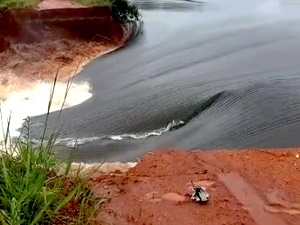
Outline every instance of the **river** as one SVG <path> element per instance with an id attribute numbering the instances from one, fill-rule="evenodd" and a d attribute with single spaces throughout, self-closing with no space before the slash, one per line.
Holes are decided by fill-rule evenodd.
<path id="1" fill-rule="evenodd" d="M 124 48 L 105 56 L 94 60 L 76 77 L 75 82 L 87 82 L 91 87 L 92 97 L 80 104 L 62 111 L 62 113 L 54 112 L 50 114 L 48 122 L 48 136 L 58 124 L 62 126 L 59 144 L 60 155 L 65 156 L 71 152 L 74 156 L 75 161 L 89 162 L 110 161 L 134 161 L 148 151 L 158 149 L 181 149 L 192 150 L 196 149 L 269 148 L 294 147 L 300 146 L 300 13 L 300 4 L 295 1 L 253 0 L 215 0 L 207 3 L 176 1 L 160 2 L 146 1 L 138 4 L 143 16 L 143 32 L 137 39 Z M 37 137 L 42 133 L 42 124 L 46 116 L 42 115 L 33 118 L 34 128 L 31 134 Z M 76 150 L 68 147 L 77 139 L 78 145 Z"/>

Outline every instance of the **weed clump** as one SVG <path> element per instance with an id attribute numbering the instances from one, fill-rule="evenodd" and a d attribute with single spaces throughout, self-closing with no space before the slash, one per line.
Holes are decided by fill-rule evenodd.
<path id="1" fill-rule="evenodd" d="M 59 175 L 55 172 L 56 168 L 63 164 L 51 150 L 55 140 L 55 135 L 41 145 L 31 142 L 29 137 L 25 135 L 25 137 L 18 139 L 11 148 L 12 152 L 4 151 L 0 157 L 0 223 L 4 225 L 63 224 L 91 224 L 93 218 L 100 207 L 101 201 L 96 199 L 87 187 L 87 180 L 77 177 L 69 177 L 71 163 L 65 164 L 66 169 L 64 173 Z"/>
<path id="2" fill-rule="evenodd" d="M 41 140 L 35 141 L 30 137 L 30 118 L 25 119 L 22 131 L 19 138 L 11 139 L 9 130 L 11 117 L 8 118 L 6 131 L 4 127 L 0 104 L 0 120 L 2 123 L 4 141 L 2 141 L 3 149 L 0 153 L 0 225 L 55 225 L 92 224 L 95 216 L 104 200 L 95 197 L 88 187 L 89 177 L 85 178 L 80 177 L 80 167 L 75 175 L 71 170 L 71 160 L 66 162 L 59 159 L 55 154 L 53 148 L 58 136 L 55 131 L 49 138 L 45 139 L 45 134 L 49 115 L 58 74 L 57 72 L 50 95 L 43 134 Z M 71 84 L 69 79 L 66 90 L 65 101 L 69 88 Z M 59 171 L 63 169 L 62 173 Z"/>

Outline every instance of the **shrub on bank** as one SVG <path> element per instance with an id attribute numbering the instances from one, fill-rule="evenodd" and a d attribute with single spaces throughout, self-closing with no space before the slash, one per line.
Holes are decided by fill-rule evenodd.
<path id="1" fill-rule="evenodd" d="M 138 21 L 140 15 L 138 10 L 136 6 L 130 3 L 126 0 L 112 0 L 112 3 L 111 8 L 113 17 L 118 21 L 125 23 L 124 22 Z"/>
<path id="2" fill-rule="evenodd" d="M 120 22 L 124 23 L 134 21 L 138 21 L 140 15 L 138 9 L 135 5 L 131 3 L 127 0 L 74 0 L 80 4 L 87 6 L 106 6 L 110 7 L 114 19 Z"/>

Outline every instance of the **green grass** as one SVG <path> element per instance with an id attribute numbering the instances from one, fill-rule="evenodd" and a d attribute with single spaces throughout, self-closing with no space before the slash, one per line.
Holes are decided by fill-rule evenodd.
<path id="1" fill-rule="evenodd" d="M 73 1 L 84 6 L 111 6 L 113 2 L 112 0 L 75 0 Z"/>
<path id="2" fill-rule="evenodd" d="M 72 0 L 75 2 L 80 4 L 84 6 L 106 6 L 110 8 L 112 13 L 113 18 L 117 21 L 123 23 L 135 21 L 138 21 L 140 15 L 138 10 L 136 6 L 132 4 L 127 0 Z M 2 16 L 4 12 L 8 9 L 15 8 L 32 8 L 36 7 L 41 0 L 0 0 L 0 17 Z"/>
<path id="3" fill-rule="evenodd" d="M 32 8 L 37 6 L 41 1 L 42 0 L 0 0 L 0 8 Z M 112 4 L 112 0 L 75 0 L 73 1 L 84 6 L 111 6 Z"/>
<path id="4" fill-rule="evenodd" d="M 41 0 L 0 0 L 0 8 L 31 8 L 37 6 L 40 1 Z"/>
<path id="5" fill-rule="evenodd" d="M 9 128 L 3 132 L 5 138 L 4 143 L 5 151 L 1 153 L 0 158 L 0 224 L 6 225 L 63 224 L 69 225 L 76 224 L 92 224 L 92 220 L 95 216 L 104 200 L 102 199 L 97 199 L 89 189 L 87 184 L 88 178 L 79 177 L 79 169 L 76 174 L 70 174 L 71 168 L 71 161 L 64 162 L 58 159 L 53 152 L 53 147 L 58 134 L 54 133 L 48 140 L 42 139 L 40 143 L 33 143 L 29 135 L 31 123 L 28 117 L 24 123 L 22 134 L 17 140 L 12 142 L 9 133 Z M 52 102 L 53 95 L 57 79 L 57 75 L 50 93 L 48 108 L 47 117 L 48 118 Z M 65 172 L 59 175 L 56 171 L 63 166 Z M 68 82 L 65 98 L 66 98 L 71 82 Z M 47 126 L 47 118 L 45 124 L 44 135 Z M 10 121 L 7 121 L 9 127 Z M 3 123 L 1 114 L 0 118 Z"/>

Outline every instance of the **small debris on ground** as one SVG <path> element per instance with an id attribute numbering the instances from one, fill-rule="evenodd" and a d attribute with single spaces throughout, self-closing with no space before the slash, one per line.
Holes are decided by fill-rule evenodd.
<path id="1" fill-rule="evenodd" d="M 205 187 L 201 186 L 199 187 L 195 186 L 193 182 L 191 182 L 193 187 L 193 192 L 191 198 L 193 200 L 196 202 L 201 203 L 207 203 L 209 200 L 209 194 L 206 189 Z"/>

